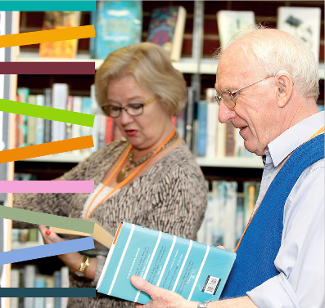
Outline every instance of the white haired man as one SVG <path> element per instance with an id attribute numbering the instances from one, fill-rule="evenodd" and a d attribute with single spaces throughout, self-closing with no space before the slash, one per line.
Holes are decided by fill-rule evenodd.
<path id="1" fill-rule="evenodd" d="M 131 282 L 136 288 L 149 294 L 152 300 L 144 307 L 152 308 L 169 307 L 206 307 L 210 308 L 245 307 L 299 308 L 324 307 L 324 119 L 324 112 L 319 112 L 316 103 L 319 94 L 318 83 L 318 65 L 313 55 L 304 44 L 287 33 L 274 29 L 266 29 L 262 27 L 255 27 L 238 34 L 218 56 L 219 61 L 215 86 L 217 92 L 216 99 L 219 104 L 219 120 L 224 123 L 231 121 L 234 126 L 238 128 L 248 150 L 262 157 L 265 165 L 259 195 L 253 216 L 240 242 L 235 263 L 219 301 L 198 303 L 187 301 L 179 295 L 152 285 L 137 276 L 131 277 Z"/>

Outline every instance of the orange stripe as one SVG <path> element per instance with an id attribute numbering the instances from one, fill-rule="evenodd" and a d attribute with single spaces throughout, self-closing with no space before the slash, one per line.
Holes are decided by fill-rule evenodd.
<path id="1" fill-rule="evenodd" d="M 114 239 L 113 244 L 116 244 L 116 242 L 120 233 L 123 223 L 124 222 L 121 222 L 118 229 Z"/>
<path id="2" fill-rule="evenodd" d="M 94 146 L 92 136 L 80 137 L 66 140 L 51 142 L 43 144 L 24 147 L 23 148 L 13 149 L 2 151 L 0 151 L 0 163 L 5 163 L 25 159 L 43 156 L 47 155 L 54 154 L 76 150 L 90 148 Z"/>
<path id="3" fill-rule="evenodd" d="M 33 44 L 37 44 L 47 42 L 63 41 L 65 40 L 86 38 L 95 37 L 94 25 L 86 25 L 88 26 L 83 26 L 67 28 L 59 29 L 47 30 L 24 33 L 4 35 L 0 37 L 0 48 L 7 47 L 20 46 Z"/>

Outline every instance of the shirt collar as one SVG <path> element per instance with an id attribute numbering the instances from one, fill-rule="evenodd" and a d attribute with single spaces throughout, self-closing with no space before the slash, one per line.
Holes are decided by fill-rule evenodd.
<path id="1" fill-rule="evenodd" d="M 290 128 L 284 132 L 278 137 L 268 144 L 269 153 L 272 159 L 274 167 L 277 167 L 287 156 L 310 138 L 314 134 L 320 129 L 324 126 L 325 120 L 325 112 L 323 111 L 311 116 L 298 123 Z"/>

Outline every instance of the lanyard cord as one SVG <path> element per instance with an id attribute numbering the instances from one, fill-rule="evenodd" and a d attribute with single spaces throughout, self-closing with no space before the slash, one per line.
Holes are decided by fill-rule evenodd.
<path id="1" fill-rule="evenodd" d="M 132 147 L 130 145 L 126 153 L 119 164 L 114 171 L 111 176 L 107 179 L 102 187 L 96 194 L 90 203 L 87 209 L 85 216 L 85 218 L 89 218 L 95 209 L 102 203 L 117 190 L 121 188 L 122 187 L 134 177 L 146 164 L 159 152 L 161 148 L 165 146 L 168 141 L 175 135 L 176 131 L 175 127 L 172 133 L 165 140 L 154 152 L 152 156 L 146 161 L 137 169 L 132 173 L 128 176 L 121 182 L 111 191 L 93 208 L 91 212 L 89 212 L 90 208 L 94 201 L 100 193 L 114 176 L 118 171 L 121 166 L 125 161 Z"/>
<path id="2" fill-rule="evenodd" d="M 260 202 L 256 209 L 252 214 L 249 220 L 241 237 L 234 251 L 234 252 L 238 252 L 237 251 L 244 236 L 253 218 L 254 217 L 256 212 L 261 204 L 264 198 L 266 193 L 267 193 L 268 189 L 267 189 L 263 196 L 263 197 Z M 317 131 L 314 135 L 309 138 L 306 142 L 317 136 L 323 132 L 324 132 L 325 128 L 325 127 L 323 127 Z M 284 161 L 277 172 L 275 176 L 276 176 L 283 166 L 290 156 L 291 156 L 292 152 Z"/>

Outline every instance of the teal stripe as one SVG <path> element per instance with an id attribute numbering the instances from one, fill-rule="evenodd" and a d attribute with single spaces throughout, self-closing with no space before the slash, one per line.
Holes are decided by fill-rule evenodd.
<path id="1" fill-rule="evenodd" d="M 86 233 L 93 234 L 94 226 L 95 222 L 74 218 L 64 217 L 43 213 L 14 208 L 4 206 L 0 206 L 0 217 L 12 220 L 26 222 L 39 225 L 51 226 L 69 230 L 78 231 Z"/>
<path id="2" fill-rule="evenodd" d="M 1 99 L 0 100 L 0 111 L 34 117 L 57 121 L 67 123 L 76 124 L 88 127 L 93 127 L 94 120 L 95 116 L 90 114 L 79 113 L 71 111 L 35 105 L 19 102 Z"/>
<path id="3" fill-rule="evenodd" d="M 31 1 L 27 0 L 23 1 L 17 1 L 12 0 L 8 1 L 0 1 L 0 11 L 96 11 L 96 0 L 89 0 L 85 1 L 81 0 L 75 1 Z"/>
<path id="4" fill-rule="evenodd" d="M 0 297 L 8 297 L 12 298 L 17 297 L 96 297 L 96 288 L 0 288 Z"/>

